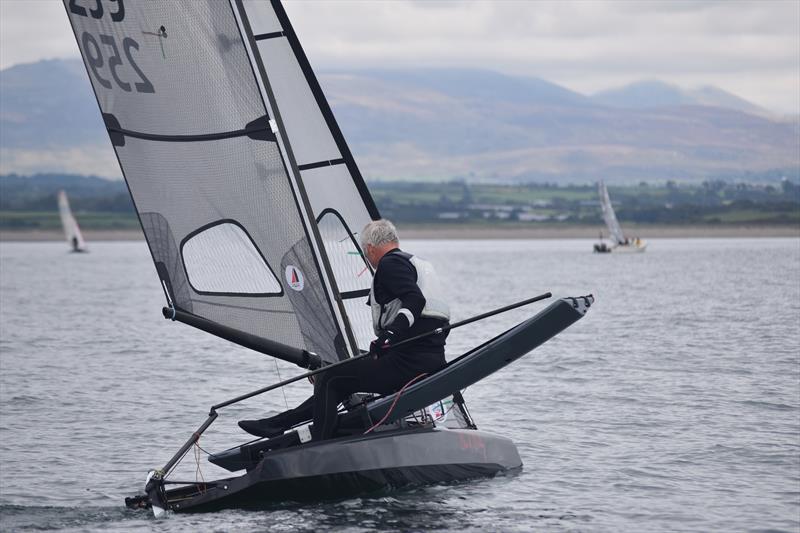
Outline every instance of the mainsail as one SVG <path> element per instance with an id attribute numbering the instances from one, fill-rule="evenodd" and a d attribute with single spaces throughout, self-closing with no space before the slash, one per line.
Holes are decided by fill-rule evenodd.
<path id="1" fill-rule="evenodd" d="M 372 274 L 361 252 L 356 231 L 379 215 L 284 11 L 278 0 L 207 0 L 177 1 L 64 0 L 97 100 L 136 209 L 173 317 L 244 345 L 258 338 L 317 353 L 325 361 L 334 362 L 367 347 L 370 318 L 364 301 Z M 277 348 L 270 355 L 301 363 Z"/>
<path id="2" fill-rule="evenodd" d="M 603 181 L 599 181 L 598 185 L 603 217 L 611 237 L 617 244 L 622 244 L 625 242 L 625 238 L 615 214 L 608 193 L 607 189 Z"/>
<path id="3" fill-rule="evenodd" d="M 71 211 L 67 196 L 65 191 L 61 190 L 58 194 L 58 201 L 59 213 L 67 242 L 73 251 L 83 251 L 87 248 L 83 238 L 78 224 Z"/>

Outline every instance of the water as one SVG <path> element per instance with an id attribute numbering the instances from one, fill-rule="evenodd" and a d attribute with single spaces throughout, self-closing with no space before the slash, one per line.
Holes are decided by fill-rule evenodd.
<path id="1" fill-rule="evenodd" d="M 467 390 L 465 395 L 479 428 L 513 438 L 526 465 L 520 474 L 313 505 L 282 504 L 261 512 L 230 511 L 199 515 L 175 515 L 157 523 L 147 513 L 125 510 L 122 498 L 141 489 L 147 469 L 162 465 L 205 418 L 210 405 L 298 372 L 294 369 L 159 316 L 164 299 L 144 243 L 92 243 L 90 254 L 68 254 L 62 243 L 1 243 L 0 250 L 0 530 L 141 531 L 465 530 L 698 531 L 800 531 L 800 239 L 654 240 L 643 255 L 594 255 L 589 241 L 416 241 L 405 247 L 432 260 L 443 276 L 456 320 L 548 290 L 559 296 L 595 293 L 598 302 L 582 320 L 528 356 Z M 200 442 L 204 449 L 219 450 L 243 438 L 234 421 L 300 401 L 311 389 L 301 382 L 294 387 L 227 408 Z M 544 303 L 452 332 L 449 348 L 452 356 L 529 316 Z M 192 454 L 181 463 L 180 480 L 199 476 Z M 200 457 L 200 471 L 206 480 L 224 474 Z"/>

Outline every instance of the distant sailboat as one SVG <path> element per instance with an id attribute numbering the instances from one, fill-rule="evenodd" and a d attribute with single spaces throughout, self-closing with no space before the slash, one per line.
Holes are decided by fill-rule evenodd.
<path id="1" fill-rule="evenodd" d="M 622 230 L 614 212 L 607 189 L 603 181 L 599 181 L 598 186 L 603 216 L 613 245 L 609 246 L 603 241 L 602 233 L 601 231 L 601 242 L 594 245 L 594 252 L 601 253 L 615 252 L 620 253 L 644 252 L 647 246 L 647 242 L 637 237 L 632 239 L 625 236 Z"/>
<path id="2" fill-rule="evenodd" d="M 71 211 L 65 191 L 61 190 L 58 194 L 58 200 L 59 212 L 66 239 L 70 247 L 72 252 L 87 252 L 86 244 L 83 238 L 78 224 Z"/>

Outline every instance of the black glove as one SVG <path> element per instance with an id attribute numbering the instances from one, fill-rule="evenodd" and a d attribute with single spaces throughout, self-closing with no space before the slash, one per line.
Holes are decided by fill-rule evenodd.
<path id="1" fill-rule="evenodd" d="M 370 343 L 370 353 L 377 357 L 385 353 L 385 350 L 393 344 L 395 339 L 395 333 L 390 330 L 383 330 L 377 338 Z"/>

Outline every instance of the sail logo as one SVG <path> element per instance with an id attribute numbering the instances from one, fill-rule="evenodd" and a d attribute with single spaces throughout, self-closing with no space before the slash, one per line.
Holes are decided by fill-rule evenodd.
<path id="1" fill-rule="evenodd" d="M 290 288 L 296 291 L 301 291 L 304 287 L 304 277 L 302 273 L 299 269 L 292 265 L 288 265 L 285 270 L 285 277 L 286 281 Z"/>

